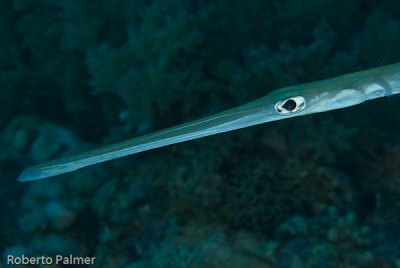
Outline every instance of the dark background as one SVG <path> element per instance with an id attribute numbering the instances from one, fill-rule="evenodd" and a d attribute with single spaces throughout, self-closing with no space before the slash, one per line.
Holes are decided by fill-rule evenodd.
<path id="1" fill-rule="evenodd" d="M 0 234 L 0 252 L 4 258 L 7 254 L 36 256 L 60 254 L 96 256 L 96 267 L 395 267 L 399 263 L 400 162 L 400 127 L 399 98 L 395 96 L 375 100 L 355 107 L 276 122 L 158 149 L 46 180 L 26 183 L 17 182 L 18 175 L 26 167 L 70 154 L 133 137 L 206 116 L 251 101 L 281 87 L 328 78 L 347 73 L 397 62 L 400 57 L 400 2 L 395 0 L 377 1 L 330 1 L 316 0 L 258 1 L 220 0 L 210 1 L 158 0 L 70 1 L 0 0 Z"/>

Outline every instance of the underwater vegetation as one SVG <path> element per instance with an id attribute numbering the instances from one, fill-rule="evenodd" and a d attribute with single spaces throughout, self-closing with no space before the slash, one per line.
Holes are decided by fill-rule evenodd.
<path id="1" fill-rule="evenodd" d="M 0 242 L 1 266 L 6 267 L 6 255 L 52 256 L 58 254 L 96 257 L 95 267 L 400 267 L 399 190 L 400 115 L 397 110 L 399 99 L 395 96 L 352 108 L 278 122 L 172 146 L 115 161 L 50 180 L 21 184 L 16 181 L 19 172 L 27 166 L 140 135 L 202 117 L 248 102 L 280 87 L 317 80 L 400 61 L 400 3 L 394 0 L 374 1 L 308 1 L 168 0 L 64 1 L 5 0 L 0 2 L 0 185 Z"/>

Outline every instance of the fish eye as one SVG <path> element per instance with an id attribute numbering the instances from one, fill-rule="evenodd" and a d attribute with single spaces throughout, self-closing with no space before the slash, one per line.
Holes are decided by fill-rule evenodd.
<path id="1" fill-rule="evenodd" d="M 274 107 L 277 113 L 281 114 L 282 115 L 288 115 L 297 112 L 302 111 L 306 106 L 306 102 L 303 96 L 296 96 L 292 97 L 278 101 L 275 105 Z"/>

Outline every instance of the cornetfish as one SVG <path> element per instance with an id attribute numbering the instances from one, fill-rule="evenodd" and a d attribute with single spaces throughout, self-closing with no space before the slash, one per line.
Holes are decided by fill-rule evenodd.
<path id="1" fill-rule="evenodd" d="M 278 89 L 263 97 L 246 104 L 194 121 L 158 131 L 153 133 L 72 156 L 27 168 L 18 177 L 18 181 L 32 181 L 54 176 L 73 171 L 91 165 L 152 149 L 216 134 L 268 122 L 343 108 L 359 104 L 365 101 L 385 96 L 396 94 L 400 92 L 400 63 L 374 68 L 320 81 L 291 86 Z"/>

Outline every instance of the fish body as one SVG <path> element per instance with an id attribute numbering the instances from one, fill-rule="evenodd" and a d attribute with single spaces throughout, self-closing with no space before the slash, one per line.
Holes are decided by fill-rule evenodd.
<path id="1" fill-rule="evenodd" d="M 88 166 L 148 150 L 233 130 L 273 121 L 343 108 L 359 104 L 368 100 L 400 93 L 400 63 L 397 63 L 344 75 L 329 79 L 281 88 L 272 92 L 266 96 L 245 104 L 216 114 L 211 116 L 139 137 L 68 157 L 31 167 L 24 170 L 19 177 L 19 181 L 32 181 L 54 176 L 73 171 Z"/>

